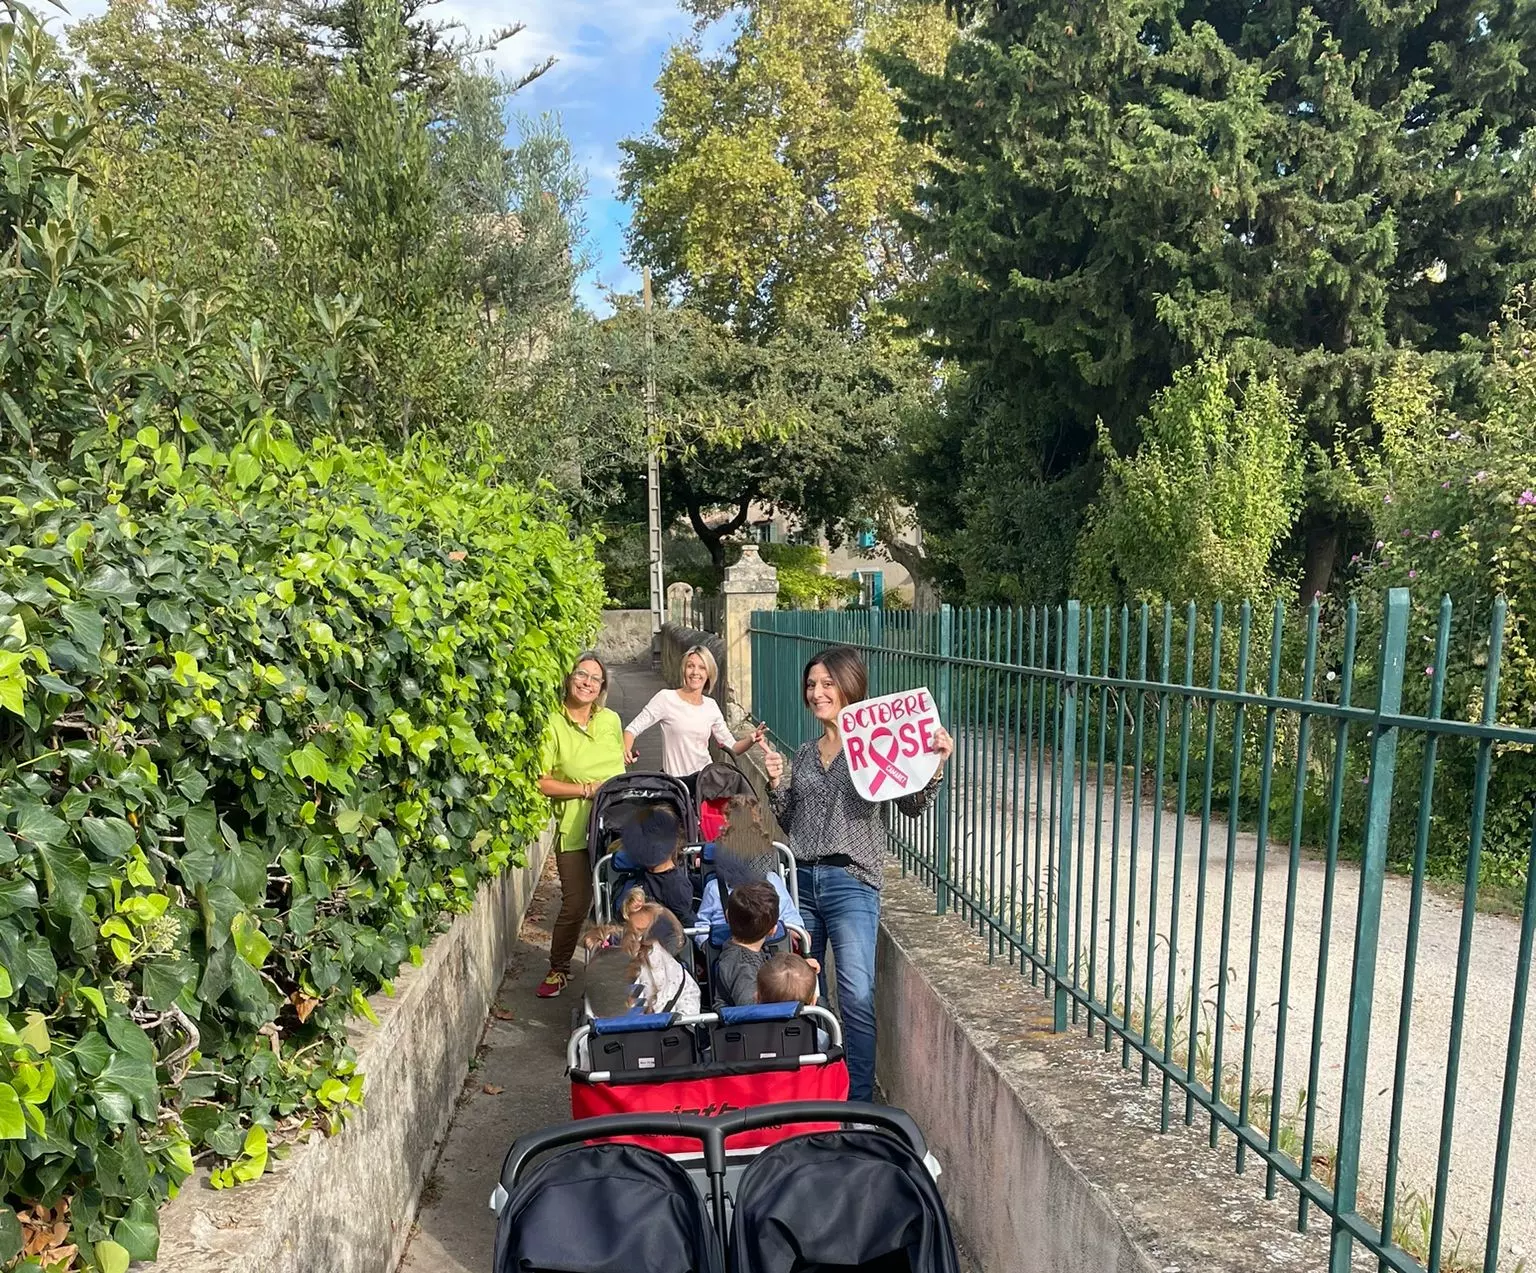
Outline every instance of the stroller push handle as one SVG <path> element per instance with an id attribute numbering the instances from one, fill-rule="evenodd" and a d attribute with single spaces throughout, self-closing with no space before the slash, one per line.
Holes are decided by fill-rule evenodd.
<path id="1" fill-rule="evenodd" d="M 914 1120 L 902 1110 L 871 1103 L 844 1101 L 805 1101 L 760 1106 L 717 1117 L 677 1114 L 624 1114 L 584 1119 L 543 1129 L 519 1137 L 510 1148 L 501 1170 L 501 1186 L 510 1193 L 533 1160 L 549 1151 L 574 1144 L 617 1137 L 668 1135 L 700 1142 L 707 1172 L 712 1177 L 724 1176 L 727 1141 L 731 1136 L 764 1127 L 803 1123 L 861 1123 L 897 1135 L 920 1160 L 927 1157 L 926 1143 Z"/>

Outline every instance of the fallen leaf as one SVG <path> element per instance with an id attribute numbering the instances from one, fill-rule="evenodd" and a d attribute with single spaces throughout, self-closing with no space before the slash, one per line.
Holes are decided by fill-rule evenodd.
<path id="1" fill-rule="evenodd" d="M 290 995 L 290 1000 L 294 1007 L 301 1024 L 305 1022 L 319 1004 L 320 999 L 304 995 L 301 991 L 295 991 Z"/>
<path id="2" fill-rule="evenodd" d="M 516 1019 L 514 1013 L 500 1007 L 495 1007 L 492 1014 L 495 1019 L 503 1021 L 511 1021 Z"/>
<path id="3" fill-rule="evenodd" d="M 483 1084 L 482 1091 L 488 1095 L 499 1095 L 503 1093 L 504 1088 L 500 1086 L 489 1084 Z"/>

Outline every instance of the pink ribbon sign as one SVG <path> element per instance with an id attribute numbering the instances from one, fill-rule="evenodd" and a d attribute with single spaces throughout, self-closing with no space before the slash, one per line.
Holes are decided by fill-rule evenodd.
<path id="1" fill-rule="evenodd" d="M 869 699 L 844 708 L 839 717 L 839 728 L 851 776 L 860 795 L 873 802 L 890 801 L 910 792 L 923 789 L 939 768 L 940 758 L 935 748 L 936 737 L 942 726 L 930 692 L 925 687 Z"/>

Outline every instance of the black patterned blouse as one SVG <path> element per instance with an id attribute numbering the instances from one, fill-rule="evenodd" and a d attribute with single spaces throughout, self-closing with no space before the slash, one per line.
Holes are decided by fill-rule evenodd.
<path id="1" fill-rule="evenodd" d="M 787 832 L 797 863 L 809 864 L 838 854 L 848 857 L 848 873 L 873 888 L 880 889 L 888 839 L 881 811 L 884 805 L 867 801 L 857 792 L 841 748 L 828 767 L 822 765 L 817 738 L 797 749 L 789 773 L 770 794 L 770 804 L 781 827 Z M 929 807 L 943 777 L 942 768 L 923 789 L 891 801 L 906 816 L 917 817 Z"/>

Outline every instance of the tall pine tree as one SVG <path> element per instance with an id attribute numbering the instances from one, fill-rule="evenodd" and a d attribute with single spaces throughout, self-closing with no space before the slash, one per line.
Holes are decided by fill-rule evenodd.
<path id="1" fill-rule="evenodd" d="M 896 62 L 887 69 L 903 91 L 905 127 L 937 151 L 913 233 L 940 266 L 908 298 L 911 318 L 959 373 L 931 440 L 937 476 L 921 509 L 953 582 L 973 595 L 1047 598 L 1065 591 L 1081 523 L 1096 486 L 1095 420 L 1102 417 L 1121 452 L 1135 445 L 1135 421 L 1178 368 L 1207 355 L 1225 355 L 1234 371 L 1273 372 L 1297 399 L 1310 442 L 1305 507 L 1296 543 L 1305 593 L 1326 588 L 1348 524 L 1327 462 L 1338 426 L 1364 421 L 1369 384 L 1397 346 L 1409 344 L 1447 356 L 1481 334 L 1536 257 L 1536 157 L 1524 136 L 1536 123 L 1536 2 L 1491 3 L 1171 3 L 1166 0 L 995 0 L 960 13 L 969 28 L 939 76 Z"/>

